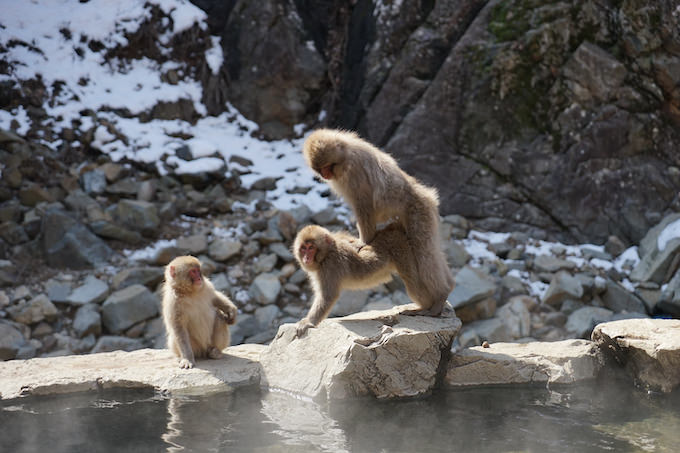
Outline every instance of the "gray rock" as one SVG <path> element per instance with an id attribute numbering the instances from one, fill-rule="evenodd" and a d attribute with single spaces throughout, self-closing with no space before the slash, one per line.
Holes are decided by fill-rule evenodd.
<path id="1" fill-rule="evenodd" d="M 531 318 L 530 313 L 523 300 L 522 295 L 511 299 L 497 310 L 496 316 L 503 321 L 506 326 L 508 332 L 513 339 L 517 339 L 529 336 L 531 332 Z"/>
<path id="2" fill-rule="evenodd" d="M 678 370 L 680 366 L 680 320 L 650 319 L 643 320 L 636 319 L 610 322 L 598 325 L 593 331 L 592 338 L 606 355 L 613 355 L 617 362 L 623 365 L 628 372 L 635 380 L 651 390 L 660 390 L 668 393 L 680 385 L 680 374 Z"/>
<path id="3" fill-rule="evenodd" d="M 602 368 L 598 347 L 592 342 L 584 340 L 566 340 L 555 342 L 501 343 L 492 343 L 489 348 L 478 346 L 466 349 L 453 355 L 449 364 L 444 382 L 448 386 L 454 387 L 488 385 L 498 385 L 544 383 L 566 384 L 595 379 Z"/>
<path id="4" fill-rule="evenodd" d="M 102 306 L 102 315 L 103 323 L 107 330 L 112 333 L 119 333 L 139 322 L 150 318 L 156 316 L 158 312 L 159 301 L 157 296 L 142 285 L 136 284 L 115 292 L 111 294 Z"/>
<path id="5" fill-rule="evenodd" d="M 23 301 L 13 306 L 7 307 L 6 311 L 14 321 L 27 325 L 33 324 L 45 320 L 51 321 L 55 320 L 59 312 L 54 305 L 45 294 L 41 294 L 28 301 Z"/>
<path id="6" fill-rule="evenodd" d="M 583 42 L 576 50 L 564 68 L 564 77 L 577 83 L 587 90 L 591 96 L 600 101 L 606 101 L 610 99 L 617 88 L 622 84 L 626 75 L 626 68 L 610 54 L 596 45 L 589 42 Z"/>
<path id="7" fill-rule="evenodd" d="M 68 301 L 68 296 L 71 294 L 72 288 L 71 284 L 68 282 L 64 282 L 52 279 L 51 279 L 46 282 L 45 286 L 45 290 L 49 299 L 55 303 L 64 303 Z"/>
<path id="8" fill-rule="evenodd" d="M 117 336 L 102 336 L 97 341 L 91 353 L 98 353 L 115 351 L 119 350 L 128 351 L 128 352 L 143 349 L 145 346 L 143 340 Z"/>
<path id="9" fill-rule="evenodd" d="M 254 315 L 248 314 L 239 314 L 237 317 L 236 323 L 230 327 L 231 344 L 235 345 L 243 343 L 244 339 L 248 337 L 251 337 L 257 333 L 258 329 L 258 323 Z"/>
<path id="10" fill-rule="evenodd" d="M 242 249 L 242 245 L 240 241 L 227 239 L 218 238 L 211 242 L 208 251 L 209 256 L 217 261 L 225 261 L 234 256 L 238 255 Z"/>
<path id="11" fill-rule="evenodd" d="M 662 222 L 650 230 L 640 243 L 641 260 L 633 270 L 630 275 L 631 279 L 637 281 L 651 281 L 661 284 L 667 282 L 671 277 L 670 273 L 675 270 L 670 268 L 680 249 L 680 238 L 675 238 L 663 243 L 663 250 L 659 250 L 659 239 L 667 226 L 680 220 L 680 213 L 665 217 Z"/>
<path id="12" fill-rule="evenodd" d="M 413 316 L 400 316 L 395 310 L 358 313 L 344 318 L 323 320 L 315 329 L 309 329 L 302 338 L 296 338 L 294 325 L 288 324 L 281 326 L 276 337 L 260 357 L 264 372 L 262 385 L 318 399 L 336 400 L 365 395 L 386 398 L 422 395 L 430 391 L 435 385 L 442 358 L 448 350 L 461 325 L 457 318 Z"/>
<path id="13" fill-rule="evenodd" d="M 0 321 L 0 361 L 9 360 L 14 359 L 19 351 L 26 343 L 26 341 L 22 333 L 7 322 Z"/>
<path id="14" fill-rule="evenodd" d="M 11 297 L 10 302 L 14 303 L 22 300 L 27 299 L 31 296 L 31 292 L 27 286 L 23 285 L 16 287 L 13 292 Z"/>
<path id="15" fill-rule="evenodd" d="M 115 207 L 114 214 L 116 220 L 126 227 L 134 231 L 138 231 L 145 235 L 154 235 L 157 231 L 160 225 L 160 220 L 157 207 L 152 203 L 139 200 L 124 199 L 119 201 Z"/>
<path id="16" fill-rule="evenodd" d="M 207 243 L 207 239 L 205 234 L 195 234 L 190 236 L 184 236 L 177 239 L 177 246 L 178 248 L 186 250 L 186 253 L 196 255 L 206 252 L 208 247 Z"/>
<path id="17" fill-rule="evenodd" d="M 269 272 L 273 269 L 277 262 L 278 258 L 276 254 L 269 254 L 267 255 L 260 255 L 254 262 L 254 269 L 256 273 L 260 273 Z"/>
<path id="18" fill-rule="evenodd" d="M 458 273 L 455 278 L 456 285 L 453 290 L 448 296 L 448 300 L 455 309 L 478 301 L 492 296 L 496 292 L 497 286 L 495 280 L 489 275 L 479 269 L 465 266 Z"/>
<path id="19" fill-rule="evenodd" d="M 252 336 L 246 338 L 244 341 L 245 344 L 266 344 L 273 340 L 277 333 L 276 328 L 271 328 L 264 331 L 261 331 Z"/>
<path id="20" fill-rule="evenodd" d="M 255 310 L 254 315 L 258 326 L 258 330 L 262 331 L 270 329 L 273 327 L 277 327 L 274 324 L 277 318 L 281 314 L 281 310 L 277 306 L 272 304 L 267 306 L 259 307 Z"/>
<path id="21" fill-rule="evenodd" d="M 307 279 L 307 275 L 302 269 L 298 269 L 289 277 L 289 282 L 294 284 L 299 285 L 306 281 Z"/>
<path id="22" fill-rule="evenodd" d="M 497 305 L 496 299 L 490 297 L 479 301 L 459 307 L 455 310 L 457 315 L 463 323 L 468 323 L 479 320 L 491 318 L 496 313 Z"/>
<path id="23" fill-rule="evenodd" d="M 157 180 L 145 180 L 140 183 L 137 193 L 137 199 L 140 200 L 149 202 L 153 201 L 156 195 L 157 185 Z"/>
<path id="24" fill-rule="evenodd" d="M 256 190 L 270 191 L 276 189 L 276 181 L 281 178 L 269 177 L 265 177 L 257 180 L 251 185 L 251 189 Z"/>
<path id="25" fill-rule="evenodd" d="M 93 170 L 84 173 L 81 175 L 80 180 L 83 190 L 88 194 L 92 194 L 96 195 L 101 194 L 105 191 L 107 185 L 107 181 L 104 172 L 97 170 Z"/>
<path id="26" fill-rule="evenodd" d="M 73 328 L 78 337 L 81 338 L 91 334 L 98 336 L 101 334 L 102 327 L 101 326 L 101 317 L 98 306 L 94 304 L 87 304 L 79 308 L 76 312 L 73 323 Z"/>
<path id="27" fill-rule="evenodd" d="M 583 295 L 583 288 L 579 279 L 564 271 L 561 271 L 554 275 L 547 290 L 543 296 L 542 302 L 546 304 L 558 307 L 567 299 L 580 299 Z"/>
<path id="28" fill-rule="evenodd" d="M 142 235 L 137 231 L 133 231 L 106 220 L 96 220 L 89 223 L 88 225 L 93 232 L 97 235 L 104 238 L 118 240 L 130 244 L 138 244 L 143 242 Z"/>
<path id="29" fill-rule="evenodd" d="M 74 219 L 72 215 L 60 210 L 51 209 L 47 211 L 43 219 L 42 231 L 43 235 L 43 245 L 48 265 L 56 267 L 79 268 L 86 268 L 107 263 L 114 254 L 113 250 L 103 241 Z"/>
<path id="30" fill-rule="evenodd" d="M 0 238 L 4 239 L 7 243 L 11 245 L 15 245 L 27 242 L 29 238 L 22 226 L 12 221 L 8 221 L 0 223 Z"/>
<path id="31" fill-rule="evenodd" d="M 220 359 L 200 361 L 200 366 L 181 374 L 176 359 L 170 351 L 146 349 L 132 352 L 118 351 L 100 354 L 74 355 L 30 361 L 20 361 L 0 362 L 0 394 L 3 399 L 12 399 L 28 395 L 62 394 L 72 392 L 95 391 L 99 388 L 154 388 L 162 393 L 186 390 L 192 392 L 209 392 L 218 389 L 227 390 L 246 385 L 257 385 L 260 380 L 261 368 L 257 360 L 264 347 L 259 345 L 230 347 L 226 356 Z M 103 337 L 101 349 L 118 349 L 116 343 L 128 348 L 137 346 L 140 341 L 127 339 L 111 339 Z"/>
<path id="32" fill-rule="evenodd" d="M 485 340 L 491 343 L 512 341 L 514 339 L 506 324 L 500 318 L 491 318 L 489 319 L 475 321 L 464 326 L 463 331 L 474 331 L 476 337 L 483 341 Z"/>
<path id="33" fill-rule="evenodd" d="M 644 302 L 633 293 L 629 292 L 617 283 L 611 280 L 607 280 L 607 289 L 601 296 L 604 306 L 616 313 L 626 311 L 646 314 L 647 312 Z"/>
<path id="34" fill-rule="evenodd" d="M 561 270 L 571 270 L 577 267 L 575 263 L 571 261 L 560 259 L 550 255 L 540 255 L 535 258 L 533 265 L 534 265 L 534 269 L 538 272 L 547 272 L 552 273 L 557 272 Z"/>
<path id="35" fill-rule="evenodd" d="M 289 248 L 282 243 L 278 243 L 273 243 L 269 245 L 269 249 L 279 257 L 286 262 L 291 262 L 295 259 Z"/>
<path id="36" fill-rule="evenodd" d="M 332 224 L 337 223 L 338 219 L 337 218 L 338 211 L 332 207 L 329 207 L 324 209 L 313 214 L 311 218 L 314 223 L 321 225 L 328 225 Z"/>
<path id="37" fill-rule="evenodd" d="M 109 288 L 107 283 L 98 279 L 92 275 L 86 277 L 83 285 L 74 289 L 72 293 L 68 297 L 66 302 L 77 305 L 82 305 L 94 303 L 99 303 L 105 300 L 109 293 Z"/>
<path id="38" fill-rule="evenodd" d="M 264 273 L 257 276 L 253 281 L 249 290 L 251 297 L 257 301 L 260 305 L 265 305 L 275 303 L 281 290 L 281 284 L 277 275 L 270 273 Z"/>
<path id="39" fill-rule="evenodd" d="M 163 280 L 164 270 L 162 267 L 151 266 L 147 267 L 133 267 L 122 270 L 115 275 L 112 280 L 112 288 L 115 290 L 119 290 L 135 284 L 140 284 L 153 289 Z"/>
<path id="40" fill-rule="evenodd" d="M 347 290 L 342 292 L 339 298 L 334 305 L 330 313 L 330 316 L 344 316 L 360 312 L 366 304 L 371 290 Z"/>
<path id="41" fill-rule="evenodd" d="M 605 308 L 586 306 L 576 310 L 569 315 L 567 322 L 565 326 L 566 330 L 573 335 L 580 338 L 589 338 L 594 327 L 599 323 L 609 321 L 613 315 L 612 311 Z"/>
<path id="42" fill-rule="evenodd" d="M 470 260 L 471 256 L 463 246 L 456 241 L 452 240 L 446 243 L 445 250 L 446 255 L 449 266 L 458 268 L 464 266 Z"/>

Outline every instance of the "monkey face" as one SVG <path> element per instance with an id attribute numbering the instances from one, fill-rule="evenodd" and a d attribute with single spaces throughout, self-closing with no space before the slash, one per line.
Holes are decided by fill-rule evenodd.
<path id="1" fill-rule="evenodd" d="M 334 171 L 336 164 L 331 164 L 323 167 L 318 171 L 323 178 L 328 180 L 333 179 L 334 175 Z"/>
<path id="2" fill-rule="evenodd" d="M 191 267 L 188 272 L 188 276 L 191 280 L 193 285 L 199 287 L 203 284 L 203 280 L 201 272 L 199 267 Z"/>
<path id="3" fill-rule="evenodd" d="M 316 244 L 312 241 L 308 240 L 301 244 L 299 249 L 299 253 L 301 258 L 302 264 L 309 265 L 314 262 L 314 258 L 317 250 Z"/>

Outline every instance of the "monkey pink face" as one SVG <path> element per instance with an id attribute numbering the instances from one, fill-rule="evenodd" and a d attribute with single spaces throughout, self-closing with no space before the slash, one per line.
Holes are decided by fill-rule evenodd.
<path id="1" fill-rule="evenodd" d="M 302 262 L 304 265 L 308 265 L 314 262 L 314 258 L 317 250 L 316 245 L 311 241 L 306 241 L 301 244 L 299 250 Z"/>
<path id="2" fill-rule="evenodd" d="M 194 286 L 201 286 L 203 283 L 200 268 L 196 267 L 193 267 L 189 269 L 188 274 Z"/>
<path id="3" fill-rule="evenodd" d="M 319 170 L 319 172 L 323 178 L 328 180 L 333 178 L 334 176 L 334 170 L 335 164 L 331 164 L 323 167 Z"/>

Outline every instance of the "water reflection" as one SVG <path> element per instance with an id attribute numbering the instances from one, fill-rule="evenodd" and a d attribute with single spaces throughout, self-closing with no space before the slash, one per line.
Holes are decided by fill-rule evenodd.
<path id="1" fill-rule="evenodd" d="M 52 452 L 215 451 L 244 452 L 379 452 L 442 451 L 508 452 L 515 451 L 544 452 L 576 451 L 581 452 L 676 451 L 680 441 L 680 391 L 670 395 L 647 394 L 629 386 L 607 381 L 597 385 L 557 388 L 489 388 L 438 392 L 426 398 L 400 401 L 377 401 L 369 398 L 322 405 L 280 393 L 262 393 L 256 388 L 205 395 L 162 395 L 149 390 L 114 390 L 47 397 L 33 397 L 0 402 L 0 452 L 33 452 L 48 449 Z"/>

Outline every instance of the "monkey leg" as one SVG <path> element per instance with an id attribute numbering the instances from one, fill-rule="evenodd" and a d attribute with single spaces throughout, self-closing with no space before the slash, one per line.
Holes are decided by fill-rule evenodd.
<path id="1" fill-rule="evenodd" d="M 217 359 L 222 357 L 222 350 L 230 345 L 230 335 L 228 325 L 228 321 L 216 311 L 211 338 L 211 343 L 207 350 L 208 357 L 212 359 Z"/>
<path id="2" fill-rule="evenodd" d="M 297 322 L 295 327 L 296 329 L 296 337 L 299 338 L 303 337 L 306 333 L 308 329 L 317 327 L 306 318 L 303 318 L 303 319 Z"/>

